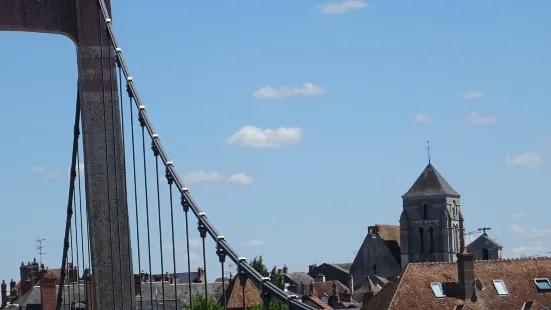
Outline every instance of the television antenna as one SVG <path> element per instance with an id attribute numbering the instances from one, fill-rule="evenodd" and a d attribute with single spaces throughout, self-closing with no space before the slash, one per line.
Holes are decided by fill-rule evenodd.
<path id="1" fill-rule="evenodd" d="M 42 243 L 46 240 L 44 239 L 37 238 L 37 244 L 36 248 L 37 250 L 37 254 L 39 254 L 39 266 L 42 266 L 42 255 L 48 254 L 44 252 L 43 251 L 44 247 Z"/>

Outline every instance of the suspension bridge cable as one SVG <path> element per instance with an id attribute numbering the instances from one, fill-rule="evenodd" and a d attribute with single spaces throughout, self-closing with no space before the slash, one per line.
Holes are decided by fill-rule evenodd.
<path id="1" fill-rule="evenodd" d="M 109 171 L 109 160 L 107 147 L 105 149 L 106 186 L 107 199 L 108 203 L 109 240 L 109 250 L 111 258 L 112 289 L 112 293 L 113 301 L 116 301 L 115 294 L 115 275 L 113 261 L 113 248 L 112 225 L 111 202 L 110 184 Z M 107 145 L 107 115 L 105 98 L 105 94 L 104 59 L 103 47 L 104 47 L 103 33 L 102 28 L 104 20 L 100 16 L 99 20 L 100 36 L 100 50 L 101 64 L 102 96 L 104 120 L 104 143 L 106 147 Z M 116 309 L 114 302 L 113 304 L 113 308 Z"/>
<path id="2" fill-rule="evenodd" d="M 69 273 L 69 283 L 72 287 L 73 298 L 77 299 L 76 298 L 75 296 L 75 292 L 74 273 L 74 248 L 75 250 L 74 243 L 75 234 L 74 231 L 76 230 L 76 226 L 71 228 L 70 233 L 70 237 L 71 261 Z M 77 219 L 76 210 L 76 195 L 74 190 L 73 195 L 73 204 L 75 212 L 73 217 L 76 225 L 76 217 Z M 77 249 L 78 251 L 78 246 Z"/>
<path id="3" fill-rule="evenodd" d="M 225 285 L 226 278 L 225 274 L 224 269 L 225 260 L 226 256 L 223 249 L 220 246 L 220 241 L 224 239 L 223 236 L 219 236 L 218 240 L 217 241 L 217 254 L 219 257 L 219 261 L 221 265 L 222 283 L 223 302 L 224 310 L 227 310 L 227 303 Z"/>
<path id="4" fill-rule="evenodd" d="M 206 230 L 203 224 L 199 221 L 198 224 L 198 229 L 200 233 L 200 236 L 202 240 L 203 263 L 203 269 L 205 300 L 205 309 L 209 309 L 208 304 L 209 304 L 208 295 L 207 271 L 206 250 L 205 237 L 206 239 Z"/>
<path id="5" fill-rule="evenodd" d="M 177 280 L 176 269 L 176 261 L 175 238 L 174 221 L 173 194 L 173 181 L 172 176 L 168 173 L 166 173 L 165 176 L 169 185 L 169 189 L 171 220 L 171 231 L 172 241 L 173 271 L 175 298 L 175 305 L 177 309 L 178 307 L 177 283 L 176 278 Z"/>
<path id="6" fill-rule="evenodd" d="M 189 305 L 190 309 L 193 309 L 192 304 L 192 284 L 191 277 L 190 256 L 190 249 L 189 244 L 190 246 L 189 237 L 189 224 L 188 217 L 189 205 L 182 195 L 181 203 L 185 214 L 186 239 L 187 263 L 188 271 L 188 277 L 189 299 Z"/>
<path id="7" fill-rule="evenodd" d="M 78 237 L 79 239 L 78 230 L 78 225 L 77 218 L 79 214 L 81 218 L 81 215 L 76 207 L 77 206 L 76 199 L 76 191 L 74 191 L 73 194 L 73 204 L 75 207 L 74 225 L 75 237 L 76 251 L 76 255 L 77 275 L 76 281 L 78 286 L 78 290 L 77 290 L 79 298 L 79 302 L 80 300 L 81 293 L 79 279 L 78 275 L 80 270 L 80 266 L 79 251 L 79 244 Z M 77 178 L 81 177 L 80 176 L 79 170 L 77 170 Z M 76 169 L 80 169 L 79 165 Z M 77 151 L 77 157 L 78 155 L 78 149 Z"/>
<path id="8" fill-rule="evenodd" d="M 144 172 L 145 194 L 146 215 L 147 229 L 147 235 L 149 271 L 149 278 L 150 296 L 151 308 L 154 309 L 153 304 L 153 286 L 151 278 L 153 277 L 152 270 L 151 249 L 150 232 L 149 205 L 148 198 L 148 193 L 147 170 L 146 156 L 145 137 L 145 123 L 140 113 L 139 120 L 141 128 L 142 142 L 142 151 Z"/>
<path id="9" fill-rule="evenodd" d="M 133 109 L 131 92 L 128 92 L 129 100 L 130 113 L 131 129 L 132 153 L 133 175 L 134 194 L 134 198 L 136 217 L 136 230 L 137 240 L 138 262 L 138 271 L 140 275 L 140 286 L 143 280 L 141 277 L 141 258 L 140 241 L 139 218 L 138 199 L 137 188 L 136 165 L 135 142 L 135 135 Z M 141 298 L 142 294 L 140 289 L 140 310 L 143 308 L 143 298 Z"/>
<path id="10" fill-rule="evenodd" d="M 75 171 L 76 159 L 80 133 L 79 128 L 81 106 L 79 96 L 77 95 L 76 107 L 73 134 L 73 140 L 71 164 L 71 168 L 67 209 L 67 213 L 62 257 L 60 281 L 60 287 L 58 291 L 56 307 L 57 310 L 61 309 L 61 304 L 63 300 L 63 291 L 66 274 L 66 265 L 68 253 L 69 241 L 69 236 L 71 224 L 71 219 L 73 212 L 73 207 L 72 205 L 76 174 Z"/>
<path id="11" fill-rule="evenodd" d="M 84 274 L 85 269 L 85 256 L 84 247 L 83 218 L 82 203 L 81 182 L 80 180 L 82 176 L 80 172 L 81 172 L 80 159 L 80 152 L 77 148 L 77 165 L 78 169 L 77 180 L 78 185 L 79 207 L 80 211 L 79 213 L 80 223 L 81 249 L 82 263 L 81 268 L 83 268 L 82 273 L 83 271 L 84 289 L 85 299 L 83 300 L 87 301 L 88 291 Z M 88 309 L 88 305 L 87 302 L 83 304 L 85 304 L 85 308 Z M 89 237 L 87 234 L 87 240 Z M 88 230 L 87 233 L 88 235 Z"/>
<path id="12" fill-rule="evenodd" d="M 161 278 L 161 288 L 162 294 L 163 310 L 165 309 L 165 301 L 164 278 L 164 274 L 163 251 L 163 246 L 162 248 L 163 241 L 162 237 L 161 208 L 160 188 L 158 155 L 159 155 L 158 151 L 155 145 L 156 144 L 152 144 L 152 148 L 154 155 L 155 159 L 156 173 L 156 185 L 157 195 L 158 217 L 159 238 L 160 256 Z"/>

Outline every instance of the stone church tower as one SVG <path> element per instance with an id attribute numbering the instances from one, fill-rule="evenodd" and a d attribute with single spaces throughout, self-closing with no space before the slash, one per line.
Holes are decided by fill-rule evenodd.
<path id="1" fill-rule="evenodd" d="M 446 181 L 429 161 L 429 163 L 411 188 L 402 196 L 403 202 L 403 209 L 400 219 L 400 240 L 401 262 L 402 269 L 410 262 L 452 262 L 456 260 L 456 255 L 464 246 L 464 220 L 461 210 L 460 196 Z"/>

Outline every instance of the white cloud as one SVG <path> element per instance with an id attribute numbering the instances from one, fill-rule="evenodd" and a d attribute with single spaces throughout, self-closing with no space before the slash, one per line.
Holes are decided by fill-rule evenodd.
<path id="1" fill-rule="evenodd" d="M 426 114 L 422 113 L 418 113 L 418 114 L 414 116 L 413 120 L 417 123 L 425 124 L 430 122 L 430 117 Z"/>
<path id="2" fill-rule="evenodd" d="M 524 256 L 532 256 L 540 254 L 544 254 L 546 252 L 546 248 L 540 245 L 524 245 L 513 248 L 513 252 L 518 253 Z"/>
<path id="3" fill-rule="evenodd" d="M 246 242 L 242 245 L 247 246 L 259 246 L 264 245 L 264 241 L 262 240 L 250 240 Z"/>
<path id="4" fill-rule="evenodd" d="M 279 148 L 288 145 L 294 145 L 298 144 L 302 141 L 304 134 L 303 130 L 301 128 L 291 127 L 283 127 L 276 129 L 265 129 L 248 125 L 245 126 L 228 138 L 227 143 L 246 147 L 259 148 Z"/>
<path id="5" fill-rule="evenodd" d="M 542 238 L 546 237 L 551 236 L 551 230 L 550 228 L 540 229 L 535 228 L 531 229 L 526 229 L 522 226 L 517 224 L 513 224 L 512 226 L 508 228 L 509 231 L 516 234 L 520 237 L 527 238 L 534 238 L 532 239 Z"/>
<path id="6" fill-rule="evenodd" d="M 262 87 L 254 91 L 252 97 L 260 99 L 275 99 L 301 95 L 304 96 L 314 96 L 324 94 L 326 90 L 312 83 L 304 83 L 302 86 L 298 87 L 285 86 L 275 87 L 268 85 Z"/>
<path id="7" fill-rule="evenodd" d="M 254 182 L 253 178 L 244 173 L 238 173 L 230 176 L 225 180 L 230 183 L 234 183 L 244 185 L 249 185 L 253 183 Z"/>
<path id="8" fill-rule="evenodd" d="M 45 171 L 45 167 L 41 166 L 35 166 L 31 168 L 32 171 L 36 173 L 41 173 Z"/>
<path id="9" fill-rule="evenodd" d="M 496 123 L 500 121 L 500 118 L 496 116 L 489 115 L 483 116 L 476 112 L 473 112 L 468 115 L 467 120 L 470 124 L 477 125 L 484 125 Z"/>
<path id="10" fill-rule="evenodd" d="M 514 213 L 508 216 L 512 219 L 518 219 L 522 218 L 523 214 L 522 212 L 516 212 L 518 213 Z"/>
<path id="11" fill-rule="evenodd" d="M 189 184 L 193 183 L 208 182 L 224 180 L 225 176 L 215 171 L 210 172 L 206 172 L 201 170 L 197 171 L 194 171 L 184 174 L 183 179 L 184 182 Z"/>
<path id="12" fill-rule="evenodd" d="M 539 153 L 535 152 L 524 152 L 526 153 L 521 153 L 513 156 L 513 155 L 508 154 L 505 159 L 506 163 L 510 165 L 517 165 L 532 168 L 534 168 L 538 166 L 542 163 L 543 159 L 543 155 Z"/>
<path id="13" fill-rule="evenodd" d="M 316 7 L 326 14 L 344 14 L 356 9 L 364 9 L 369 5 L 365 1 L 359 0 L 344 0 L 339 2 L 331 2 L 319 5 Z"/>
<path id="14" fill-rule="evenodd" d="M 513 224 L 510 228 L 508 228 L 509 231 L 517 234 L 521 234 L 524 233 L 524 228 L 521 226 L 517 224 Z"/>
<path id="15" fill-rule="evenodd" d="M 482 97 L 483 96 L 483 92 L 479 91 L 470 91 L 462 94 L 462 96 L 464 99 L 471 100 L 477 99 Z"/>

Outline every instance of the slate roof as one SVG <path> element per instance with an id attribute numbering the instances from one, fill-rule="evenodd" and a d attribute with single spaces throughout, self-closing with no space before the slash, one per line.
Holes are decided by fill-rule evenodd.
<path id="1" fill-rule="evenodd" d="M 490 238 L 487 235 L 483 234 L 476 239 L 467 245 L 467 250 L 474 249 L 487 249 L 496 248 L 501 249 L 504 247 L 494 240 Z"/>
<path id="2" fill-rule="evenodd" d="M 142 288 L 141 292 L 142 296 L 142 300 L 158 299 L 162 299 L 162 293 L 163 283 L 159 282 L 142 282 Z M 222 287 L 222 282 L 213 282 L 211 283 L 207 283 L 207 293 L 209 297 L 213 297 L 219 300 L 223 294 Z M 177 300 L 189 300 L 189 283 L 179 283 L 177 286 Z M 191 293 L 192 299 L 200 295 L 204 295 L 204 283 L 191 283 Z M 164 285 L 165 300 L 175 300 L 175 295 L 174 284 L 170 284 L 165 282 Z M 151 285 L 153 296 L 151 294 L 150 285 Z M 225 282 L 226 287 L 229 285 Z"/>
<path id="3" fill-rule="evenodd" d="M 337 264 L 333 264 L 340 268 L 346 271 L 346 272 L 350 272 L 350 271 L 352 264 L 353 263 L 339 263 Z"/>
<path id="4" fill-rule="evenodd" d="M 436 169 L 431 163 L 429 163 L 415 182 L 407 192 L 402 196 L 403 198 L 414 197 L 431 196 L 440 195 L 456 197 L 460 197 L 460 194 L 455 191 Z"/>
<path id="5" fill-rule="evenodd" d="M 315 279 L 313 278 L 305 272 L 291 272 L 293 273 L 289 273 L 285 274 L 285 277 L 288 278 L 289 282 L 291 282 L 297 285 L 299 285 L 302 283 L 306 284 L 304 285 L 308 285 L 312 282 L 315 282 Z"/>
<path id="6" fill-rule="evenodd" d="M 458 298 L 456 286 L 458 270 L 457 263 L 411 263 L 403 270 L 401 275 L 384 286 L 382 290 L 371 299 L 366 309 L 390 309 L 395 310 L 410 309 L 439 310 L 454 309 L 458 305 L 464 305 L 479 310 L 500 309 L 504 310 L 513 309 L 522 309 L 525 302 L 532 301 L 547 307 L 551 307 L 551 292 L 538 291 L 533 278 L 551 278 L 551 258 L 537 258 L 535 259 L 522 259 L 475 261 L 474 266 L 475 278 L 482 282 L 483 290 L 475 289 L 475 298 L 471 300 L 463 300 Z M 430 286 L 430 282 L 441 282 L 446 298 L 435 298 Z M 493 280 L 503 280 L 509 295 L 499 296 L 496 289 L 493 284 Z"/>

